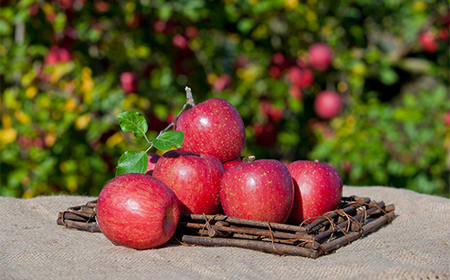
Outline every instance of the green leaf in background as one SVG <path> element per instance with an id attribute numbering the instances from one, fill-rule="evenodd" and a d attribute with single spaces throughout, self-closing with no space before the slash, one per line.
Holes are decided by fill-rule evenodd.
<path id="1" fill-rule="evenodd" d="M 145 151 L 127 151 L 123 153 L 118 162 L 116 173 L 116 176 L 127 173 L 145 173 L 147 169 L 148 163 L 148 157 Z"/>
<path id="2" fill-rule="evenodd" d="M 153 141 L 153 145 L 156 149 L 161 150 L 170 150 L 172 146 L 172 145 L 176 148 L 181 148 L 184 138 L 184 133 L 180 131 L 168 131 L 161 134 L 161 136 Z"/>
<path id="3" fill-rule="evenodd" d="M 130 111 L 126 111 L 126 112 L 119 113 L 116 117 L 116 119 L 120 121 L 120 126 L 123 132 L 131 131 L 134 133 L 135 137 L 139 138 L 141 137 L 147 132 L 148 128 L 147 122 L 143 116 L 137 112 Z"/>

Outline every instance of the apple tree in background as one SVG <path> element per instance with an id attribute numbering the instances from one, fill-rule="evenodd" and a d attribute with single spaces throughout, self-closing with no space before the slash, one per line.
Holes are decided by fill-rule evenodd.
<path id="1" fill-rule="evenodd" d="M 190 86 L 198 103 L 217 96 L 229 101 L 243 118 L 247 137 L 243 156 L 255 155 L 257 159 L 277 159 L 287 162 L 318 159 L 335 167 L 346 185 L 386 185 L 444 196 L 449 196 L 450 146 L 449 105 L 449 6 L 447 1 L 402 0 L 370 1 L 304 1 L 288 0 L 208 1 L 204 0 L 178 1 L 110 1 L 60 0 L 30 1 L 1 0 L 0 6 L 0 48 L 1 128 L 0 196 L 26 197 L 55 193 L 98 195 L 102 187 L 115 175 L 117 163 L 125 151 L 146 151 L 148 139 L 154 139 L 175 117 L 185 102 L 184 86 Z M 121 130 L 116 115 L 126 111 L 139 112 L 149 123 L 144 137 L 137 138 Z"/>

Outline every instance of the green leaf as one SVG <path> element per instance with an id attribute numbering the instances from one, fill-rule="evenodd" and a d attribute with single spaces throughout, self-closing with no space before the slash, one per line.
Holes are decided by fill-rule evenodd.
<path id="1" fill-rule="evenodd" d="M 143 116 L 137 112 L 130 111 L 126 111 L 126 112 L 119 113 L 116 117 L 116 119 L 120 121 L 120 126 L 123 132 L 131 131 L 134 133 L 135 137 L 139 138 L 141 137 L 147 132 L 148 128 L 147 122 Z"/>
<path id="2" fill-rule="evenodd" d="M 127 151 L 123 153 L 118 162 L 116 173 L 116 176 L 127 173 L 145 173 L 147 169 L 148 163 L 148 157 L 145 151 Z"/>
<path id="3" fill-rule="evenodd" d="M 184 133 L 180 131 L 168 131 L 161 134 L 161 136 L 153 141 L 153 145 L 156 149 L 161 150 L 170 150 L 172 146 L 172 145 L 176 148 L 181 148 L 184 138 Z"/>

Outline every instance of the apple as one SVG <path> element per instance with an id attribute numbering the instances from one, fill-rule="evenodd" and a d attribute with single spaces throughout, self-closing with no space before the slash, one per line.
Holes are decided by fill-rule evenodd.
<path id="1" fill-rule="evenodd" d="M 138 77 L 136 73 L 134 72 L 122 72 L 120 76 L 120 80 L 121 86 L 124 92 L 127 94 L 131 93 L 136 92 L 138 83 Z"/>
<path id="2" fill-rule="evenodd" d="M 438 35 L 439 40 L 446 42 L 448 42 L 449 36 L 449 29 L 445 27 L 444 27 L 439 30 Z"/>
<path id="3" fill-rule="evenodd" d="M 279 223 L 284 223 L 288 219 L 293 205 L 294 197 L 294 189 L 292 179 L 287 168 L 279 161 L 271 159 L 254 160 L 250 157 L 249 161 L 234 165 L 227 169 L 223 175 L 220 185 L 220 200 L 225 215 L 239 218 Z"/>
<path id="4" fill-rule="evenodd" d="M 186 26 L 185 32 L 186 36 L 191 39 L 196 38 L 198 35 L 198 28 L 194 26 L 188 26 L 187 28 Z"/>
<path id="5" fill-rule="evenodd" d="M 226 170 L 232 166 L 243 162 L 244 161 L 240 158 L 236 158 L 238 159 L 231 160 L 223 163 L 224 169 Z"/>
<path id="6" fill-rule="evenodd" d="M 184 35 L 180 34 L 176 34 L 173 38 L 172 40 L 172 44 L 178 48 L 182 50 L 187 50 L 189 47 L 189 40 Z"/>
<path id="7" fill-rule="evenodd" d="M 305 220 L 312 221 L 307 219 L 319 216 L 329 211 L 335 210 L 339 205 L 342 198 L 342 194 L 343 186 L 341 178 L 338 172 L 332 167 L 317 161 L 297 160 L 288 165 L 288 169 L 294 182 L 295 195 L 293 207 L 288 221 L 294 224 L 299 224 Z"/>
<path id="8" fill-rule="evenodd" d="M 285 54 L 281 53 L 274 53 L 271 58 L 271 62 L 269 68 L 269 74 L 271 77 L 276 79 L 281 77 L 283 71 L 287 69 L 291 63 Z"/>
<path id="9" fill-rule="evenodd" d="M 444 122 L 446 126 L 450 126 L 450 110 L 448 111 L 446 111 L 443 116 Z"/>
<path id="10" fill-rule="evenodd" d="M 431 31 L 427 31 L 422 33 L 419 35 L 419 42 L 421 47 L 423 51 L 429 53 L 433 53 L 437 52 L 439 46 L 436 40 L 436 39 Z"/>
<path id="11" fill-rule="evenodd" d="M 59 61 L 59 47 L 57 46 L 52 46 L 49 50 L 49 51 L 45 57 L 45 64 L 49 65 L 53 65 L 58 63 Z"/>
<path id="12" fill-rule="evenodd" d="M 222 74 L 214 81 L 213 86 L 213 90 L 216 92 L 221 92 L 226 89 L 231 87 L 232 85 L 232 79 L 230 75 L 226 74 Z"/>
<path id="13" fill-rule="evenodd" d="M 176 150 L 171 150 L 162 155 L 154 168 L 152 176 L 159 179 L 166 184 L 173 190 L 180 201 L 182 211 L 195 214 L 215 214 L 219 207 L 220 203 L 219 195 L 220 181 L 225 170 L 222 164 L 217 158 L 208 155 Z"/>
<path id="14" fill-rule="evenodd" d="M 296 66 L 292 66 L 288 71 L 288 77 L 291 85 L 294 85 L 299 87 L 300 88 L 306 88 L 310 87 L 314 80 L 314 76 L 312 72 L 309 68 L 303 68 Z"/>
<path id="15" fill-rule="evenodd" d="M 152 153 L 147 155 L 148 157 L 148 164 L 147 169 L 145 174 L 150 175 L 152 175 L 157 162 L 159 160 L 160 156 L 161 155 L 157 154 Z"/>
<path id="16" fill-rule="evenodd" d="M 332 52 L 328 45 L 321 43 L 316 43 L 312 45 L 311 45 L 309 49 L 308 50 L 309 61 L 311 66 L 312 67 L 316 70 L 322 72 L 328 69 L 331 63 L 332 59 Z"/>
<path id="17" fill-rule="evenodd" d="M 253 128 L 254 130 L 255 135 L 257 144 L 264 147 L 271 147 L 275 145 L 278 137 L 278 129 L 275 123 L 271 122 L 268 122 L 264 124 L 258 123 L 254 124 Z"/>
<path id="18" fill-rule="evenodd" d="M 59 48 L 58 57 L 60 62 L 68 62 L 72 60 L 72 56 L 68 48 L 64 47 L 60 47 L 62 48 Z"/>
<path id="19" fill-rule="evenodd" d="M 113 243 L 117 245 L 138 249 L 148 249 L 160 246 L 166 243 L 173 235 L 176 229 L 180 215 L 180 203 L 174 192 L 165 184 L 161 181 L 151 176 L 138 173 L 127 173 L 117 176 L 108 182 L 99 194 L 96 211 L 96 218 L 101 232 Z"/>
<path id="20" fill-rule="evenodd" d="M 314 109 L 317 115 L 318 116 L 323 119 L 331 119 L 337 116 L 341 112 L 343 105 L 341 96 L 337 92 L 331 91 L 321 91 L 317 96 L 314 102 Z"/>
<path id="21" fill-rule="evenodd" d="M 283 117 L 283 114 L 282 109 L 272 104 L 271 103 L 268 98 L 262 98 L 259 104 L 259 110 L 261 114 L 265 115 L 268 119 L 269 121 L 277 123 L 280 122 Z"/>
<path id="22" fill-rule="evenodd" d="M 240 156 L 244 149 L 246 140 L 244 123 L 236 108 L 226 100 L 219 98 L 212 98 L 200 103 L 181 114 L 175 124 L 175 130 L 184 132 L 184 139 L 183 146 L 179 149 L 181 150 L 210 155 L 216 157 L 222 162 L 234 159 Z"/>

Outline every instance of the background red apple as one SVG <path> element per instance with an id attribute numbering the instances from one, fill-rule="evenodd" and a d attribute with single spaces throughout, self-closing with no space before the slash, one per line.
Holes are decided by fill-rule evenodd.
<path id="1" fill-rule="evenodd" d="M 189 47 L 189 40 L 184 35 L 180 34 L 176 34 L 173 38 L 172 41 L 173 45 L 182 50 L 187 50 Z"/>
<path id="2" fill-rule="evenodd" d="M 148 157 L 148 164 L 147 169 L 145 174 L 150 175 L 152 175 L 154 169 L 158 160 L 159 160 L 160 156 L 161 155 L 152 153 L 147 155 Z"/>
<path id="3" fill-rule="evenodd" d="M 197 214 L 215 214 L 220 204 L 219 191 L 221 178 L 225 170 L 221 162 L 215 157 L 203 154 L 198 154 L 184 151 L 172 150 L 161 156 L 156 165 L 152 175 L 165 183 L 175 192 L 181 203 L 182 211 Z"/>
<path id="4" fill-rule="evenodd" d="M 424 52 L 430 53 L 434 53 L 438 51 L 439 46 L 436 40 L 436 39 L 431 31 L 427 31 L 422 33 L 419 35 L 419 42 L 421 47 Z"/>
<path id="5" fill-rule="evenodd" d="M 343 186 L 341 178 L 338 172 L 332 167 L 321 163 L 317 161 L 298 160 L 289 164 L 288 169 L 294 182 L 295 195 L 293 207 L 289 219 L 290 223 L 298 224 L 310 218 L 319 216 L 338 207 L 342 198 L 342 190 Z"/>
<path id="6" fill-rule="evenodd" d="M 214 81 L 213 86 L 213 90 L 216 92 L 221 92 L 226 89 L 231 87 L 232 85 L 232 79 L 230 75 L 226 74 L 222 74 Z"/>
<path id="7" fill-rule="evenodd" d="M 253 162 L 245 162 L 232 166 L 226 170 L 222 178 L 220 186 L 220 199 L 225 215 L 233 217 L 271 222 L 284 223 L 287 219 L 291 211 L 294 199 L 294 191 L 292 179 L 287 168 L 280 161 L 267 159 L 265 160 L 257 160 Z"/>
<path id="8" fill-rule="evenodd" d="M 278 129 L 275 123 L 270 121 L 264 124 L 258 123 L 256 123 L 253 127 L 257 144 L 264 147 L 272 147 L 276 144 L 278 136 Z"/>
<path id="9" fill-rule="evenodd" d="M 126 173 L 116 177 L 107 183 L 100 193 L 98 198 L 96 214 L 98 224 L 102 233 L 114 244 L 128 247 L 136 249 L 147 249 L 157 247 L 166 243 L 173 235 L 177 226 L 180 214 L 180 203 L 174 192 L 165 184 L 161 181 L 148 175 L 137 173 Z"/>
<path id="10" fill-rule="evenodd" d="M 121 86 L 124 92 L 127 94 L 131 93 L 136 92 L 138 83 L 138 77 L 136 73 L 134 72 L 122 72 L 120 76 L 120 80 Z"/>
<path id="11" fill-rule="evenodd" d="M 341 112 L 342 108 L 342 99 L 340 95 L 336 92 L 332 91 L 321 91 L 317 96 L 314 102 L 314 109 L 317 115 L 318 116 L 323 119 L 331 119 L 337 116 Z"/>
<path id="12" fill-rule="evenodd" d="M 299 87 L 300 88 L 308 88 L 312 84 L 314 80 L 314 76 L 312 72 L 309 68 L 301 68 L 297 66 L 293 66 L 289 69 L 288 74 L 289 80 L 291 85 L 294 85 Z"/>
<path id="13" fill-rule="evenodd" d="M 448 111 L 446 111 L 443 116 L 444 122 L 446 126 L 450 126 L 450 110 Z"/>
<path id="14" fill-rule="evenodd" d="M 175 125 L 175 130 L 184 132 L 184 141 L 181 150 L 211 155 L 217 158 L 222 162 L 234 159 L 240 156 L 244 149 L 245 145 L 245 127 L 242 119 L 235 107 L 226 100 L 218 98 L 213 98 L 200 103 L 186 111 L 179 117 Z"/>
<path id="15" fill-rule="evenodd" d="M 309 49 L 308 50 L 309 60 L 310 64 L 314 69 L 322 72 L 328 69 L 331 63 L 332 59 L 332 52 L 328 45 L 321 43 L 316 43 L 312 45 L 311 45 Z"/>

